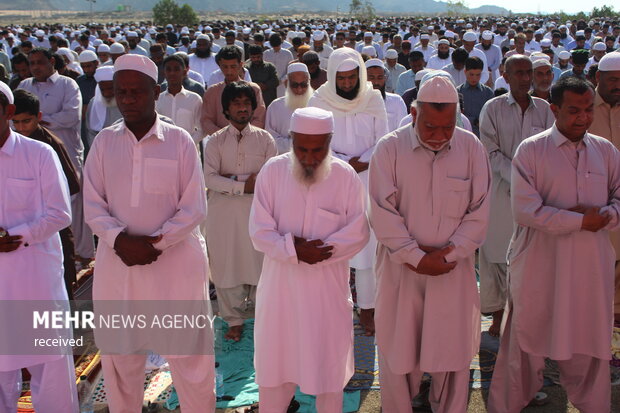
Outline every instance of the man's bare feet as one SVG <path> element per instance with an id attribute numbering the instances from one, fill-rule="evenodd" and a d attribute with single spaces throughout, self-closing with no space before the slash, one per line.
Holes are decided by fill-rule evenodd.
<path id="1" fill-rule="evenodd" d="M 364 328 L 366 336 L 374 336 L 375 332 L 374 315 L 374 309 L 360 309 L 359 316 L 361 326 Z"/>
<path id="2" fill-rule="evenodd" d="M 488 334 L 493 337 L 499 337 L 500 335 L 501 326 L 504 312 L 504 310 L 501 310 L 497 311 L 492 314 L 493 318 L 493 321 L 491 326 L 488 331 Z"/>
<path id="3" fill-rule="evenodd" d="M 236 342 L 240 341 L 242 334 L 243 330 L 243 326 L 242 325 L 239 325 L 235 326 L 231 326 L 227 332 L 224 338 L 230 340 L 232 340 Z"/>

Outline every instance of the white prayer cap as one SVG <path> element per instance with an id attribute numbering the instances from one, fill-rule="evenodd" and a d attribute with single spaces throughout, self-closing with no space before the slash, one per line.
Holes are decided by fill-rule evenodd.
<path id="1" fill-rule="evenodd" d="M 535 34 L 540 35 L 544 35 L 545 32 L 543 31 L 545 30 L 539 29 L 535 31 Z"/>
<path id="2" fill-rule="evenodd" d="M 156 64 L 152 60 L 145 56 L 133 54 L 126 54 L 119 57 L 114 64 L 114 69 L 116 73 L 125 70 L 131 70 L 140 72 L 152 78 L 157 84 L 158 78 L 158 70 Z"/>
<path id="3" fill-rule="evenodd" d="M 420 39 L 423 40 L 428 40 L 430 39 L 430 35 L 425 33 L 424 33 L 420 35 Z"/>
<path id="4" fill-rule="evenodd" d="M 377 57 L 377 53 L 375 48 L 373 47 L 375 46 L 364 46 L 362 49 L 361 53 L 364 54 L 365 54 L 371 57 Z"/>
<path id="5" fill-rule="evenodd" d="M 566 30 L 567 28 L 567 26 L 565 25 L 560 25 L 559 28 L 559 30 Z"/>
<path id="6" fill-rule="evenodd" d="M 189 34 L 189 29 L 188 27 L 184 27 L 182 28 L 180 33 L 183 34 Z"/>
<path id="7" fill-rule="evenodd" d="M 312 39 L 315 41 L 321 41 L 323 40 L 325 36 L 324 32 L 320 31 L 315 31 L 312 36 Z"/>
<path id="8" fill-rule="evenodd" d="M 442 39 L 438 41 L 438 45 L 443 44 L 450 45 L 450 42 L 446 39 Z"/>
<path id="9" fill-rule="evenodd" d="M 104 42 L 100 39 L 95 39 L 93 42 L 93 46 L 96 47 L 102 44 Z"/>
<path id="10" fill-rule="evenodd" d="M 531 55 L 530 54 L 530 59 L 532 63 L 532 68 L 535 69 L 540 68 L 538 67 L 546 66 L 550 67 L 551 65 L 550 60 L 550 56 L 547 55 L 543 53 L 538 53 L 538 52 Z"/>
<path id="11" fill-rule="evenodd" d="M 334 127 L 334 119 L 331 112 L 315 107 L 307 107 L 303 108 L 298 108 L 293 112 L 290 123 L 290 131 L 293 132 L 311 135 L 316 135 L 329 134 L 333 133 Z"/>
<path id="12" fill-rule="evenodd" d="M 365 32 L 364 35 L 364 37 L 373 37 L 373 33 L 371 32 Z"/>
<path id="13" fill-rule="evenodd" d="M 208 31 L 211 31 L 212 29 L 212 27 L 210 26 L 206 26 L 204 29 Z"/>
<path id="14" fill-rule="evenodd" d="M 458 103 L 459 99 L 457 91 L 453 83 L 447 78 L 443 76 L 433 76 L 421 85 L 420 89 L 417 96 L 417 101 L 428 103 Z"/>
<path id="15" fill-rule="evenodd" d="M 473 27 L 472 24 L 468 23 L 467 22 L 466 27 L 467 29 L 471 29 Z"/>
<path id="16" fill-rule="evenodd" d="M 452 31 L 448 30 L 444 33 L 445 37 L 451 38 L 454 38 L 456 34 Z"/>
<path id="17" fill-rule="evenodd" d="M 432 26 L 427 26 L 427 30 L 434 30 L 434 27 Z"/>
<path id="18" fill-rule="evenodd" d="M 91 50 L 85 50 L 80 53 L 80 54 L 78 58 L 79 62 L 82 63 L 97 61 L 98 59 L 96 53 Z"/>
<path id="19" fill-rule="evenodd" d="M 137 32 L 135 31 L 129 31 L 126 33 L 126 37 L 129 38 L 137 38 L 138 36 Z"/>
<path id="20" fill-rule="evenodd" d="M 38 37 L 43 37 L 45 34 L 46 33 L 42 30 L 36 30 L 35 32 L 35 36 Z"/>
<path id="21" fill-rule="evenodd" d="M 550 39 L 546 38 L 541 40 L 540 45 L 542 47 L 550 47 L 552 43 Z"/>
<path id="22" fill-rule="evenodd" d="M 154 28 L 150 28 L 149 30 L 148 28 L 148 33 L 152 35 L 152 34 L 156 34 L 157 32 Z"/>
<path id="23" fill-rule="evenodd" d="M 601 59 L 598 63 L 598 71 L 620 71 L 620 52 L 612 52 L 608 53 L 604 56 Z"/>
<path id="24" fill-rule="evenodd" d="M 196 41 L 201 40 L 206 40 L 210 42 L 211 40 L 211 39 L 208 35 L 200 33 L 196 38 Z"/>
<path id="25" fill-rule="evenodd" d="M 112 81 L 113 79 L 114 71 L 114 67 L 109 65 L 105 66 L 101 66 L 97 68 L 94 77 L 95 79 L 98 83 L 104 81 Z"/>
<path id="26" fill-rule="evenodd" d="M 559 59 L 564 60 L 570 59 L 571 55 L 571 53 L 565 50 L 564 50 L 560 52 L 558 56 Z M 600 71 L 600 68 L 599 69 Z"/>
<path id="27" fill-rule="evenodd" d="M 585 33 L 584 30 L 579 30 L 577 31 L 576 32 L 576 36 L 579 36 L 577 37 L 581 36 L 585 37 Z"/>
<path id="28" fill-rule="evenodd" d="M 477 41 L 477 34 L 472 31 L 466 31 L 463 36 L 463 40 L 469 42 L 473 42 Z"/>
<path id="29" fill-rule="evenodd" d="M 428 73 L 432 72 L 434 70 L 432 69 L 424 69 L 415 73 L 414 81 L 416 82 L 421 81 L 424 76 Z"/>
<path id="30" fill-rule="evenodd" d="M 309 72 L 306 64 L 298 62 L 290 64 L 287 68 L 287 75 L 297 72 L 303 72 L 309 74 Z"/>
<path id="31" fill-rule="evenodd" d="M 398 57 L 398 52 L 394 49 L 390 49 L 386 51 L 385 56 L 386 59 L 397 59 Z"/>
<path id="32" fill-rule="evenodd" d="M 485 40 L 492 40 L 493 38 L 493 34 L 492 32 L 487 30 L 482 33 L 482 39 Z"/>
<path id="33" fill-rule="evenodd" d="M 344 72 L 352 70 L 359 67 L 359 63 L 358 60 L 352 58 L 348 58 L 348 59 L 343 60 L 337 69 L 337 72 Z"/>
<path id="34" fill-rule="evenodd" d="M 0 92 L 5 95 L 9 103 L 10 104 L 14 104 L 14 98 L 13 93 L 7 84 L 3 82 L 0 82 Z"/>
<path id="35" fill-rule="evenodd" d="M 97 52 L 102 53 L 110 53 L 110 47 L 106 44 L 102 44 L 97 47 Z"/>
<path id="36" fill-rule="evenodd" d="M 171 28 L 172 30 L 173 26 L 172 24 L 167 24 L 166 26 L 167 30 L 169 28 Z"/>
<path id="37" fill-rule="evenodd" d="M 113 54 L 121 54 L 125 53 L 125 49 L 123 45 L 119 43 L 113 43 L 110 47 L 110 53 Z"/>
<path id="38" fill-rule="evenodd" d="M 243 28 L 242 32 L 244 33 L 242 34 L 250 34 L 252 30 L 250 29 L 252 28 Z"/>
<path id="39" fill-rule="evenodd" d="M 380 67 L 383 69 L 385 69 L 385 67 L 383 63 L 380 59 L 374 58 L 372 59 L 370 59 L 365 62 L 365 66 L 366 68 L 375 67 Z"/>
<path id="40" fill-rule="evenodd" d="M 601 42 L 597 42 L 592 46 L 592 50 L 595 51 L 606 51 L 606 47 L 605 43 Z"/>

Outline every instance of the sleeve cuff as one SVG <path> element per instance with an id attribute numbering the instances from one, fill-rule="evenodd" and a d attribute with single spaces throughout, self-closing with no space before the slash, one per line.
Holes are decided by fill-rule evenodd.
<path id="1" fill-rule="evenodd" d="M 292 234 L 287 232 L 284 236 L 285 248 L 287 253 L 289 257 L 288 261 L 293 264 L 298 264 L 299 262 L 297 256 L 297 255 L 294 244 L 294 239 Z"/>
<path id="2" fill-rule="evenodd" d="M 569 221 L 568 223 L 569 227 L 572 231 L 578 231 L 581 229 L 583 221 L 584 215 L 580 213 L 572 211 L 567 211 L 569 215 L 567 217 Z"/>
<path id="3" fill-rule="evenodd" d="M 115 244 L 115 241 L 118 236 L 121 232 L 125 230 L 126 227 L 117 227 L 119 228 L 114 228 L 106 231 L 105 236 L 105 240 L 109 246 L 109 247 L 113 249 Z"/>
<path id="4" fill-rule="evenodd" d="M 416 247 L 411 253 L 411 258 L 408 262 L 413 266 L 417 268 L 421 259 L 427 254 L 419 248 Z"/>
<path id="5" fill-rule="evenodd" d="M 236 196 L 241 195 L 245 194 L 244 193 L 245 182 L 237 181 L 233 181 L 232 192 L 232 194 Z"/>
<path id="6" fill-rule="evenodd" d="M 22 247 L 27 247 L 28 245 L 33 243 L 32 235 L 29 228 L 28 224 L 24 223 L 15 227 L 7 229 L 8 234 L 12 236 L 18 235 L 22 235 Z"/>

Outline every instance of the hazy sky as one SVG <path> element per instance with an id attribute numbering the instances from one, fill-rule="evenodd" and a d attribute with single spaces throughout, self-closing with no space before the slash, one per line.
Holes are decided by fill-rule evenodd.
<path id="1" fill-rule="evenodd" d="M 465 0 L 466 5 L 470 7 L 477 7 L 481 5 L 488 4 L 504 7 L 515 12 L 530 12 L 535 13 L 539 11 L 543 13 L 553 12 L 562 10 L 567 13 L 576 13 L 580 11 L 590 11 L 594 5 L 600 6 L 606 3 L 612 5 L 616 1 L 600 2 L 586 2 L 578 0 L 547 1 L 533 0 L 506 1 L 492 0 Z"/>

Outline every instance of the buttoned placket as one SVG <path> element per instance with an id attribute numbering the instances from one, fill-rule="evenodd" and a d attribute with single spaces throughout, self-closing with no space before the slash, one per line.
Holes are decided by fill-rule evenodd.
<path id="1" fill-rule="evenodd" d="M 143 137 L 141 141 L 135 141 L 135 137 L 132 137 L 134 141 L 132 148 L 132 178 L 131 201 L 130 203 L 131 207 L 139 207 L 140 201 L 140 197 L 142 185 L 142 147 L 141 142 L 147 137 Z"/>

